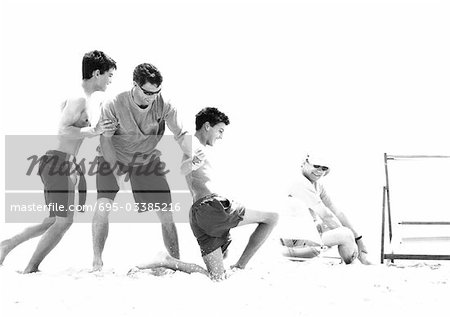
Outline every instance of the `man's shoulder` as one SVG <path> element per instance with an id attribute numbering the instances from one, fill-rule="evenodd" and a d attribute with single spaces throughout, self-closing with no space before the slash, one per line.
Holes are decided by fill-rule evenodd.
<path id="1" fill-rule="evenodd" d="M 289 195 L 295 196 L 294 195 L 297 193 L 307 191 L 314 190 L 314 186 L 307 178 L 302 175 L 302 176 L 297 179 L 291 183 L 291 184 L 288 191 L 289 191 Z"/>
<path id="2" fill-rule="evenodd" d="M 160 107 L 165 111 L 173 110 L 174 108 L 176 111 L 175 101 L 174 103 L 173 99 L 165 98 L 161 95 L 160 94 L 156 100 L 158 107 Z"/>
<path id="3" fill-rule="evenodd" d="M 301 175 L 301 176 L 296 179 L 296 180 L 292 182 L 292 186 L 297 187 L 308 187 L 312 186 L 312 184 L 305 176 Z"/>
<path id="4" fill-rule="evenodd" d="M 107 108 L 111 108 L 125 104 L 128 104 L 129 97 L 129 93 L 128 91 L 124 91 L 115 95 L 106 97 L 103 102 L 103 106 Z"/>
<path id="5" fill-rule="evenodd" d="M 318 181 L 317 183 L 316 181 L 314 188 L 315 186 L 316 191 L 320 194 L 324 193 L 325 191 L 324 184 L 323 186 L 322 182 Z"/>
<path id="6" fill-rule="evenodd" d="M 62 109 L 67 111 L 81 111 L 85 109 L 86 107 L 87 101 L 87 97 L 82 95 L 73 95 L 69 97 L 62 104 Z"/>
<path id="7" fill-rule="evenodd" d="M 204 149 L 207 147 L 203 145 L 196 136 L 192 136 L 192 148 L 195 149 Z"/>

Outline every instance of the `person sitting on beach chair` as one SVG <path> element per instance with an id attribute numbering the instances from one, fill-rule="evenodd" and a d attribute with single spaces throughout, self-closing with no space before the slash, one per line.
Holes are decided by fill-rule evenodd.
<path id="1" fill-rule="evenodd" d="M 311 209 L 309 210 L 303 202 L 296 198 L 288 197 L 287 203 L 281 214 L 277 232 L 282 246 L 282 254 L 292 260 L 300 260 L 301 261 L 317 257 L 329 249 L 323 242 L 321 236 L 321 222 L 315 213 Z"/>
<path id="2" fill-rule="evenodd" d="M 301 166 L 302 176 L 290 188 L 288 194 L 291 203 L 291 207 L 297 204 L 301 204 L 305 205 L 316 225 L 317 231 L 320 236 L 320 241 L 316 242 L 309 240 L 302 239 L 282 238 L 281 242 L 287 249 L 286 255 L 293 257 L 308 258 L 318 255 L 323 248 L 337 245 L 340 256 L 346 264 L 351 264 L 357 257 L 362 264 L 372 264 L 367 258 L 368 253 L 361 236 L 351 224 L 346 215 L 341 211 L 336 208 L 319 180 L 329 173 L 329 169 L 326 165 L 322 165 L 320 160 L 307 155 L 303 161 Z"/>

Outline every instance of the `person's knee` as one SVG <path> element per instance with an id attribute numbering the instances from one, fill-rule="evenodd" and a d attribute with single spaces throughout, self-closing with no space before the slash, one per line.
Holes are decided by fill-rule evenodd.
<path id="1" fill-rule="evenodd" d="M 110 199 L 106 198 L 99 198 L 96 203 L 95 213 L 95 217 L 98 218 L 108 218 L 109 216 L 109 214 L 112 209 L 114 201 Z"/>
<path id="2" fill-rule="evenodd" d="M 174 224 L 173 220 L 171 221 L 161 221 L 161 225 L 163 229 L 163 230 L 168 231 L 175 231 L 176 229 L 175 222 Z"/>
<path id="3" fill-rule="evenodd" d="M 358 255 L 358 251 L 356 249 L 354 252 L 347 256 L 343 256 L 342 258 L 345 264 L 350 264 L 354 262 Z"/>
<path id="4" fill-rule="evenodd" d="M 269 219 L 270 217 L 270 219 L 269 223 L 273 225 L 274 226 L 278 223 L 279 219 L 279 214 L 274 212 L 272 212 L 271 211 Z"/>
<path id="5" fill-rule="evenodd" d="M 55 223 L 56 217 L 48 217 L 44 219 L 43 224 L 43 225 L 47 225 L 45 226 L 49 227 Z"/>
<path id="6" fill-rule="evenodd" d="M 263 222 L 268 224 L 271 225 L 275 226 L 278 222 L 279 218 L 279 214 L 274 212 L 265 212 L 264 215 L 264 220 Z"/>
<path id="7" fill-rule="evenodd" d="M 73 222 L 73 218 L 71 217 L 57 217 L 57 218 L 52 226 L 54 226 L 61 231 L 66 231 L 72 226 Z"/>
<path id="8" fill-rule="evenodd" d="M 343 261 L 347 264 L 351 264 L 357 257 L 358 253 L 358 248 L 355 242 L 353 232 L 349 229 L 345 227 L 343 227 L 342 229 L 341 227 L 343 243 L 342 247 L 346 250 L 343 255 L 342 257 Z"/>
<path id="9" fill-rule="evenodd" d="M 340 227 L 342 239 L 345 243 L 343 244 L 353 244 L 355 243 L 354 239 L 354 235 L 353 232 L 349 229 L 345 227 Z"/>

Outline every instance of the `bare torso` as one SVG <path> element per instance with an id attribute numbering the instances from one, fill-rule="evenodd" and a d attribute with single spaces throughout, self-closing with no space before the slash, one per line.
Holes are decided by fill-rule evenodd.
<path id="1" fill-rule="evenodd" d="M 205 154 L 205 158 L 201 162 L 198 168 L 193 165 L 192 171 L 186 175 L 186 180 L 188 185 L 194 201 L 196 201 L 208 195 L 213 193 L 217 193 L 214 184 L 213 178 L 214 178 L 212 167 L 208 158 L 207 157 L 207 151 L 203 145 L 202 147 Z M 197 146 L 201 146 L 199 142 L 194 139 L 193 144 L 197 143 Z"/>
<path id="2" fill-rule="evenodd" d="M 81 128 L 85 127 L 90 126 L 90 124 L 87 112 L 87 103 L 86 98 L 82 98 L 80 104 L 72 105 L 67 103 L 67 101 L 62 104 L 61 112 L 61 116 L 58 129 L 57 143 L 56 150 L 71 154 L 76 156 L 83 141 L 83 138 L 76 138 L 69 136 L 60 133 L 63 124 L 67 124 L 68 120 L 74 123 L 70 124 L 74 127 Z M 72 107 L 76 110 L 67 111 L 66 107 Z"/>

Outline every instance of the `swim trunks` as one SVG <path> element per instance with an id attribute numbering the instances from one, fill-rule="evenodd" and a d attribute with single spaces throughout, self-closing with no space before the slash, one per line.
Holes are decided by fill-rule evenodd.
<path id="1" fill-rule="evenodd" d="M 121 173 L 126 174 L 125 176 L 130 181 L 134 198 L 139 207 L 139 212 L 147 211 L 148 203 L 157 203 L 170 205 L 172 200 L 170 190 L 165 174 L 155 171 L 154 167 L 162 164 L 158 156 L 145 165 L 137 166 L 127 166 L 119 162 L 118 167 Z M 106 198 L 113 200 L 120 189 L 116 179 L 110 167 L 110 164 L 100 156 L 97 159 L 98 169 L 96 174 L 97 192 L 97 199 Z"/>
<path id="2" fill-rule="evenodd" d="M 39 174 L 44 185 L 45 202 L 50 212 L 50 217 L 66 217 L 69 210 L 69 206 L 74 205 L 75 201 L 75 187 L 78 183 L 79 200 L 78 205 L 84 205 L 86 201 L 86 180 L 79 165 L 76 164 L 76 160 L 73 155 L 63 152 L 55 150 L 49 150 L 40 159 L 39 170 Z"/>
<path id="3" fill-rule="evenodd" d="M 243 218 L 245 213 L 245 207 L 238 203 L 229 200 L 216 194 L 210 194 L 196 201 L 191 208 L 189 216 L 191 228 L 195 236 L 200 247 L 202 256 L 209 254 L 218 248 L 222 248 L 222 252 L 225 252 L 231 241 L 229 232 L 231 228 L 236 227 Z"/>

